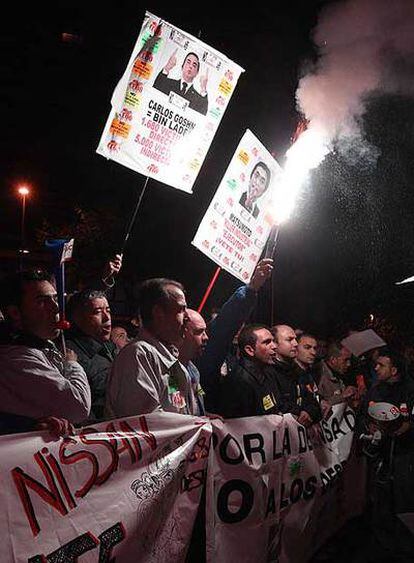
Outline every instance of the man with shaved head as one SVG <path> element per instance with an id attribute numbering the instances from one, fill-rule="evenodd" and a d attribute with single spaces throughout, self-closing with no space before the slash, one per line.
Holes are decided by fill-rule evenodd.
<path id="1" fill-rule="evenodd" d="M 272 330 L 275 338 L 276 348 L 276 357 L 278 361 L 291 363 L 296 357 L 298 345 L 297 338 L 295 331 L 290 326 L 281 324 L 279 325 L 275 325 Z"/>
<path id="2" fill-rule="evenodd" d="M 184 338 L 179 347 L 179 357 L 180 361 L 186 368 L 190 377 L 193 390 L 196 402 L 196 409 L 194 414 L 201 415 L 205 415 L 204 401 L 203 397 L 204 393 L 200 384 L 200 372 L 192 361 L 201 357 L 206 347 L 208 341 L 207 328 L 206 324 L 202 316 L 196 311 L 191 309 L 187 309 L 187 320 Z"/>
<path id="3" fill-rule="evenodd" d="M 330 404 L 320 396 L 316 381 L 314 367 L 317 356 L 317 349 L 318 343 L 316 337 L 308 333 L 301 331 L 299 334 L 297 329 L 296 331 L 298 346 L 297 351 L 297 355 L 295 359 L 296 367 L 296 373 L 300 384 L 304 385 L 307 389 L 315 398 L 320 405 L 323 416 L 327 419 L 332 411 Z"/>
<path id="4" fill-rule="evenodd" d="M 278 384 L 280 395 L 280 410 L 284 413 L 290 413 L 294 415 L 299 423 L 305 426 L 310 426 L 321 419 L 321 413 L 319 405 L 315 399 L 298 379 L 295 361 L 297 355 L 298 343 L 296 333 L 290 326 L 281 324 L 272 327 L 272 331 L 274 335 L 276 347 L 276 356 L 274 366 L 274 375 Z"/>
<path id="5" fill-rule="evenodd" d="M 188 318 L 184 338 L 179 347 L 179 359 L 187 370 L 190 376 L 199 413 L 205 414 L 204 399 L 208 411 L 214 413 L 218 411 L 222 377 L 220 368 L 225 360 L 234 338 L 248 318 L 257 299 L 257 293 L 270 276 L 273 268 L 273 261 L 269 259 L 262 259 L 257 265 L 249 283 L 237 289 L 235 293 L 224 304 L 214 321 L 210 324 L 208 337 L 206 330 L 206 324 L 202 316 L 194 310 L 187 309 Z"/>

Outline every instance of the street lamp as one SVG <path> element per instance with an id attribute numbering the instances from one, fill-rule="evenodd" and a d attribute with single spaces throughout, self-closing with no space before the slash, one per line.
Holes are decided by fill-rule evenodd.
<path id="1" fill-rule="evenodd" d="M 30 253 L 25 247 L 25 216 L 26 202 L 26 198 L 30 193 L 30 189 L 26 186 L 20 186 L 18 189 L 18 193 L 22 199 L 22 209 L 21 220 L 20 243 L 19 255 L 20 259 L 20 270 L 24 269 L 23 268 L 23 261 L 24 255 Z"/>

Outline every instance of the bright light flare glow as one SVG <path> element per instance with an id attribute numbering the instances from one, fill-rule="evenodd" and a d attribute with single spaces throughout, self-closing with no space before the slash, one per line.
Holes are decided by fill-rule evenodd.
<path id="1" fill-rule="evenodd" d="M 273 210 L 272 214 L 276 224 L 280 224 L 288 219 L 294 207 L 298 195 L 303 184 L 308 177 L 309 171 L 317 167 L 331 150 L 330 144 L 326 136 L 314 129 L 308 129 L 301 134 L 297 140 L 286 153 L 286 163 L 278 183 L 275 187 L 275 191 L 272 204 Z"/>
<path id="2" fill-rule="evenodd" d="M 404 280 L 397 282 L 396 281 L 396 285 L 399 285 L 414 282 L 414 276 L 410 276 L 412 277 L 405 278 Z"/>
<path id="3" fill-rule="evenodd" d="M 23 196 L 27 196 L 30 192 L 29 188 L 25 186 L 22 186 L 18 188 L 18 193 Z"/>

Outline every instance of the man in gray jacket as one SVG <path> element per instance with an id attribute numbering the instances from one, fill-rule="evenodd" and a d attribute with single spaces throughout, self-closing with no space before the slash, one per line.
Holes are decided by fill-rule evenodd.
<path id="1" fill-rule="evenodd" d="M 331 405 L 342 403 L 352 403 L 357 395 L 357 388 L 346 384 L 343 379 L 350 367 L 351 363 L 351 352 L 340 343 L 332 342 L 328 347 L 326 359 L 321 362 L 322 374 L 318 385 L 320 396 Z"/>
<path id="2" fill-rule="evenodd" d="M 120 417 L 146 414 L 158 409 L 185 414 L 198 414 L 197 405 L 189 374 L 178 359 L 178 349 L 184 337 L 187 318 L 187 305 L 183 286 L 178 281 L 162 278 L 148 279 L 141 284 L 139 296 L 139 308 L 143 326 L 135 339 L 122 349 L 115 359 L 108 382 L 106 398 L 106 406 L 107 416 Z"/>
<path id="3" fill-rule="evenodd" d="M 47 273 L 39 271 L 17 273 L 3 280 L 0 292 L 0 307 L 6 317 L 1 326 L 0 343 L 0 433 L 9 433 L 34 429 L 38 419 L 49 417 L 64 418 L 73 423 L 81 422 L 87 418 L 90 410 L 91 400 L 89 385 L 84 371 L 77 361 L 76 354 L 70 350 L 64 357 L 52 341 L 60 334 L 57 326 L 58 316 L 57 293 Z"/>

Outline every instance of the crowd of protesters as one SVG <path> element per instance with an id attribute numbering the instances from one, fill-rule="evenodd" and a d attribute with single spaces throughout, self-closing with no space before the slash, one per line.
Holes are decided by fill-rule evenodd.
<path id="1" fill-rule="evenodd" d="M 358 422 L 356 436 L 361 454 L 369 459 L 371 504 L 377 544 L 383 554 L 391 548 L 395 557 L 397 546 L 404 556 L 414 553 L 412 537 L 394 515 L 414 510 L 414 383 L 402 353 L 383 346 L 356 357 L 338 340 L 323 341 L 303 330 L 280 323 L 276 325 L 253 324 L 257 295 L 272 273 L 273 261 L 265 258 L 259 262 L 249 283 L 237 289 L 210 320 L 188 306 L 184 287 L 179 281 L 163 278 L 148 279 L 140 285 L 137 316 L 126 324 L 112 322 L 107 288 L 121 269 L 121 256 L 109 263 L 109 272 L 92 287 L 73 294 L 67 301 L 67 313 L 71 326 L 63 338 L 59 327 L 57 296 L 52 277 L 43 271 L 20 271 L 1 280 L 0 305 L 3 319 L 0 323 L 0 433 L 7 434 L 47 427 L 61 434 L 73 431 L 73 426 L 113 418 L 145 414 L 159 409 L 188 415 L 233 418 L 289 413 L 306 428 L 331 417 L 333 405 L 344 403 L 356 412 Z M 376 404 L 392 405 L 398 412 L 398 423 L 380 425 L 369 409 Z"/>

